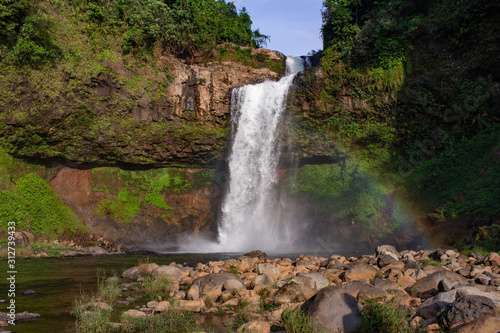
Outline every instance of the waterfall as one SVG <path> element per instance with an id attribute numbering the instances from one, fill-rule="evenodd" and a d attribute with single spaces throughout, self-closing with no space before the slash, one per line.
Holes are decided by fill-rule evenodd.
<path id="1" fill-rule="evenodd" d="M 222 217 L 218 228 L 220 248 L 224 251 L 243 251 L 255 249 L 268 250 L 280 250 L 280 243 L 288 244 L 292 236 L 285 223 L 280 222 L 279 204 L 275 188 L 278 180 L 277 171 L 280 154 L 279 127 L 286 105 L 286 98 L 294 77 L 296 73 L 304 69 L 304 60 L 288 56 L 286 62 L 287 67 L 285 75 L 279 82 L 266 81 L 255 85 L 249 85 L 234 89 L 232 93 L 232 110 L 233 132 L 232 149 L 229 159 L 229 169 L 230 175 L 229 188 L 222 206 Z"/>

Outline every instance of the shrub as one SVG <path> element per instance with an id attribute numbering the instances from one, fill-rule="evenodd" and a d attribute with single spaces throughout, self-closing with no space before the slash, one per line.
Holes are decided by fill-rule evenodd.
<path id="1" fill-rule="evenodd" d="M 365 301 L 363 310 L 362 311 L 362 317 L 361 322 L 356 331 L 358 333 L 369 333 L 373 332 L 382 333 L 408 333 L 416 331 L 408 327 L 408 323 L 410 315 L 403 309 L 399 308 L 394 300 L 390 301 L 379 301 L 375 299 L 370 299 Z"/>

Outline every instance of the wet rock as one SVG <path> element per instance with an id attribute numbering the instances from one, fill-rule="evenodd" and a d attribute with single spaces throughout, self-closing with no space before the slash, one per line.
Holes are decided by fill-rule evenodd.
<path id="1" fill-rule="evenodd" d="M 301 310 L 315 321 L 315 331 L 321 332 L 321 331 L 353 333 L 361 321 L 361 315 L 359 311 L 357 303 L 354 297 L 350 295 L 340 288 L 332 286 L 323 289 L 314 296 L 308 300 L 301 306 Z"/>

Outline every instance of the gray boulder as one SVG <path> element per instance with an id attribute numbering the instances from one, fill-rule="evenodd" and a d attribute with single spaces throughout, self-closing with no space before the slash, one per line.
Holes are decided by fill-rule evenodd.
<path id="1" fill-rule="evenodd" d="M 462 276 L 456 273 L 449 271 L 440 271 L 432 274 L 417 281 L 413 286 L 408 289 L 409 293 L 413 296 L 425 299 L 434 296 L 438 293 L 439 289 L 440 282 L 441 282 L 441 286 L 445 285 L 451 287 L 458 285 L 468 285 L 468 281 Z"/>
<path id="2" fill-rule="evenodd" d="M 436 318 L 436 316 L 450 307 L 455 300 L 457 294 L 456 290 L 452 290 L 447 292 L 441 293 L 424 301 L 419 307 L 416 314 L 421 317 L 425 319 L 431 319 Z"/>
<path id="3" fill-rule="evenodd" d="M 235 274 L 229 273 L 213 273 L 194 280 L 191 288 L 188 292 L 188 294 L 192 299 L 196 300 L 199 298 L 206 298 L 204 297 L 209 296 L 214 300 L 221 296 L 223 289 L 224 285 L 230 281 L 235 280 L 239 282 L 244 286 L 244 283 Z"/>
<path id="4" fill-rule="evenodd" d="M 281 304 L 293 302 L 300 302 L 305 301 L 313 296 L 317 291 L 316 285 L 316 281 L 309 277 L 297 275 L 292 279 L 284 285 L 275 293 L 274 298 L 275 302 Z"/>
<path id="5" fill-rule="evenodd" d="M 351 333 L 355 331 L 361 321 L 361 315 L 355 298 L 347 293 L 343 289 L 333 286 L 322 288 L 316 295 L 309 299 L 301 306 L 301 310 L 313 320 L 316 332 L 338 332 Z"/>
<path id="6" fill-rule="evenodd" d="M 496 316 L 495 306 L 492 300 L 483 296 L 467 295 L 459 298 L 452 304 L 450 308 L 441 318 L 442 322 L 446 327 L 450 327 L 456 324 L 464 322 L 468 320 L 485 316 Z"/>

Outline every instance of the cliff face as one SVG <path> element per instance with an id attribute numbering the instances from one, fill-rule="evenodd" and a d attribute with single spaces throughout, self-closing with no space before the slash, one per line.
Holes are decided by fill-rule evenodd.
<path id="1" fill-rule="evenodd" d="M 267 68 L 255 68 L 231 61 L 191 64 L 169 55 L 158 57 L 156 63 L 146 67 L 133 66 L 125 57 L 118 55 L 114 61 L 104 60 L 99 67 L 90 75 L 68 72 L 62 68 L 40 71 L 6 73 L 0 88 L 6 92 L 1 96 L 0 117 L 2 128 L 0 139 L 12 155 L 24 157 L 35 158 L 45 161 L 58 161 L 71 166 L 80 165 L 119 165 L 157 167 L 169 165 L 204 165 L 221 158 L 225 148 L 230 126 L 230 92 L 232 88 L 269 79 L 279 79 L 279 74 Z M 284 62 L 284 55 L 274 51 L 267 51 L 266 58 L 270 55 L 277 61 Z"/>

